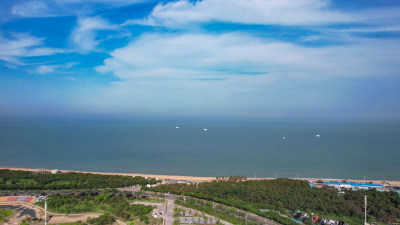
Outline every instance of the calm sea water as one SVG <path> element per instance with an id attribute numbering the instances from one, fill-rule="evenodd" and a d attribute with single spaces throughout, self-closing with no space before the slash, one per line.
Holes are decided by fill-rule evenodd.
<path id="1" fill-rule="evenodd" d="M 53 168 L 72 170 L 115 172 L 208 176 L 225 176 L 236 175 L 252 177 L 298 177 L 332 178 L 377 179 L 400 180 L 400 124 L 311 122 L 180 122 L 131 122 L 52 122 L 0 123 L 0 167 Z M 318 139 L 315 134 L 321 134 Z M 207 132 L 202 131 L 207 128 Z"/>

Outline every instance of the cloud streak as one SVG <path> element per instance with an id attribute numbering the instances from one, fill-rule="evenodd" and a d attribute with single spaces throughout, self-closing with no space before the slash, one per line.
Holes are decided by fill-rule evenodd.
<path id="1" fill-rule="evenodd" d="M 60 16 L 83 15 L 87 15 L 97 10 L 124 6 L 141 2 L 144 0 L 23 0 L 18 2 L 10 7 L 11 14 L 12 16 L 29 18 L 40 17 L 56 17 Z"/>
<path id="2" fill-rule="evenodd" d="M 61 49 L 44 47 L 43 42 L 44 38 L 38 38 L 28 34 L 24 33 L 14 33 L 12 38 L 6 38 L 0 35 L 0 60 L 10 63 L 24 65 L 23 59 L 24 57 L 41 56 L 52 55 L 60 53 L 64 53 L 68 51 Z"/>
<path id="3" fill-rule="evenodd" d="M 296 91 L 295 95 L 283 92 L 284 86 L 305 82 L 320 82 L 325 85 L 334 80 L 359 79 L 375 77 L 389 77 L 398 74 L 397 68 L 400 60 L 397 56 L 400 49 L 398 41 L 390 40 L 358 39 L 358 42 L 342 46 L 332 46 L 320 48 L 306 47 L 274 40 L 254 37 L 241 33 L 231 33 L 220 35 L 198 34 L 177 34 L 168 36 L 161 34 L 144 35 L 127 46 L 113 51 L 110 58 L 105 60 L 104 65 L 96 68 L 100 72 L 111 72 L 122 81 L 113 83 L 111 87 L 106 89 L 101 99 L 109 102 L 108 108 L 129 112 L 133 111 L 147 113 L 156 108 L 175 113 L 206 113 L 209 109 L 215 113 L 241 108 L 240 111 L 264 113 L 270 109 L 282 109 L 306 108 L 314 104 L 322 109 L 337 104 L 338 96 L 331 93 L 327 96 L 321 91 L 317 94 L 302 88 Z"/>
<path id="4" fill-rule="evenodd" d="M 159 34 L 145 35 L 134 41 L 127 46 L 116 50 L 111 53 L 112 57 L 106 60 L 104 66 L 98 67 L 98 71 L 113 72 L 121 79 L 144 79 L 153 78 L 190 79 L 229 78 L 239 75 L 250 76 L 256 74 L 282 74 L 293 77 L 356 77 L 390 75 L 397 73 L 396 66 L 400 61 L 394 57 L 400 49 L 397 40 L 383 40 L 357 39 L 359 42 L 342 46 L 334 46 L 318 48 L 306 47 L 270 39 L 259 38 L 240 33 L 230 33 L 221 35 L 198 34 L 164 35 Z M 182 75 L 176 71 L 185 71 Z"/>
<path id="5" fill-rule="evenodd" d="M 79 18 L 76 26 L 70 35 L 70 39 L 73 44 L 77 50 L 83 53 L 87 53 L 91 51 L 96 51 L 98 50 L 97 46 L 100 44 L 100 40 L 95 39 L 98 31 L 111 30 L 115 30 L 119 29 L 119 26 L 112 24 L 106 20 L 100 17 L 87 17 L 85 18 Z"/>
<path id="6" fill-rule="evenodd" d="M 245 1 L 239 0 L 201 0 L 195 1 L 181 0 L 165 3 L 161 3 L 157 5 L 149 16 L 145 19 L 128 20 L 124 25 L 137 24 L 155 26 L 182 27 L 190 27 L 191 24 L 196 24 L 218 22 L 223 22 L 247 24 L 270 25 L 293 26 L 317 26 L 335 24 L 359 23 L 374 24 L 382 24 L 387 22 L 394 23 L 400 19 L 400 8 L 387 8 L 350 12 L 342 11 L 331 8 L 331 0 L 299 0 L 295 1 L 287 0 L 249 0 Z"/>
<path id="7" fill-rule="evenodd" d="M 74 62 L 67 62 L 69 63 L 54 65 L 41 65 L 36 68 L 36 73 L 41 74 L 47 74 L 51 73 L 60 72 L 57 70 L 63 70 L 70 69 L 80 63 Z"/>
<path id="8" fill-rule="evenodd" d="M 153 10 L 146 20 L 130 21 L 126 23 L 139 23 L 151 25 L 179 26 L 194 23 L 200 23 L 216 21 L 249 24 L 263 24 L 267 25 L 271 24 L 286 25 L 315 25 L 353 22 L 357 20 L 354 15 L 329 9 L 329 1 L 323 0 L 299 0 L 295 1 L 285 0 L 250 0 L 246 1 L 236 0 L 208 0 L 196 1 L 181 0 L 157 5 Z"/>

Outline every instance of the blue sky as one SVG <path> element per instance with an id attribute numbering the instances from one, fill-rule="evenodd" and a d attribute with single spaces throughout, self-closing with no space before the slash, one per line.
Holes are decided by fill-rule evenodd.
<path id="1" fill-rule="evenodd" d="M 314 118 L 354 118 L 400 120 L 400 2 L 396 0 L 295 0 L 206 0 L 200 1 L 86 0 L 5 0 L 0 2 L 0 116 L 72 116 L 83 115 L 132 116 L 187 116 L 191 117 L 216 116 L 255 118 L 285 117 Z"/>

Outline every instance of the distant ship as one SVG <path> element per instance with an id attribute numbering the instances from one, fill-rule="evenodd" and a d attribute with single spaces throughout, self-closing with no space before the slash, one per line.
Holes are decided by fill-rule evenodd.
<path id="1" fill-rule="evenodd" d="M 318 137 L 316 138 L 319 138 L 321 136 L 318 134 L 314 136 Z"/>
<path id="2" fill-rule="evenodd" d="M 202 129 L 204 130 L 205 133 L 207 130 L 207 128 Z"/>
<path id="3" fill-rule="evenodd" d="M 177 126 L 176 125 L 176 129 L 179 129 L 181 127 Z"/>
<path id="4" fill-rule="evenodd" d="M 284 136 L 281 138 L 284 140 L 287 138 Z"/>

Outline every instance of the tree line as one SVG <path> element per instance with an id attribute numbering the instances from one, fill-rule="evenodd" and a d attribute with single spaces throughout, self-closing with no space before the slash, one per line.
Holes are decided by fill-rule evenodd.
<path id="1" fill-rule="evenodd" d="M 17 171 L 4 169 L 6 170 L 0 170 L 0 190 L 16 190 L 20 189 L 29 190 L 44 190 L 51 189 L 49 190 L 64 189 L 86 189 L 109 188 L 117 188 L 127 186 L 154 184 L 160 181 L 155 180 L 154 178 L 148 179 L 138 176 L 134 177 L 117 175 L 105 175 L 85 173 L 77 173 L 73 172 L 67 173 L 51 174 L 35 173 L 28 171 Z"/>

